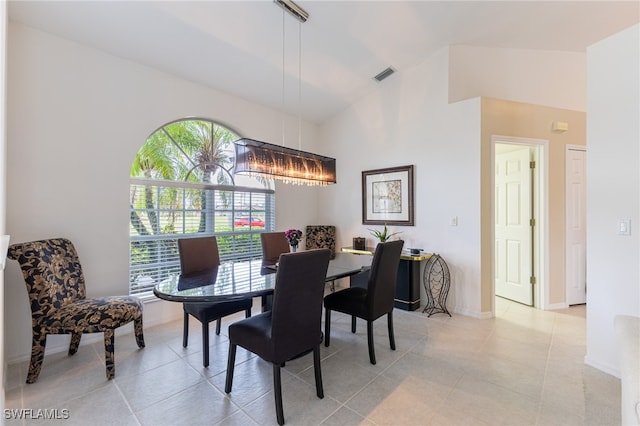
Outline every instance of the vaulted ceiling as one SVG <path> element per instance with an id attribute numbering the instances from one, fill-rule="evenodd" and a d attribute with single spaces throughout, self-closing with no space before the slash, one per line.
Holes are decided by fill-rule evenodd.
<path id="1" fill-rule="evenodd" d="M 318 123 L 324 121 L 385 82 L 376 82 L 372 77 L 389 66 L 399 74 L 423 61 L 439 49 L 451 45 L 585 52 L 587 46 L 640 21 L 640 3 L 636 1 L 510 1 L 301 1 L 296 2 L 311 15 L 306 23 L 301 24 L 271 1 L 23 1 L 9 1 L 9 19 L 159 70 L 275 108 L 282 109 Z"/>

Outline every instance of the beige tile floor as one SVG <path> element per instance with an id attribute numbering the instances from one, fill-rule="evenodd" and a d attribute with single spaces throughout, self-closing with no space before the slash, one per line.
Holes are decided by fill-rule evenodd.
<path id="1" fill-rule="evenodd" d="M 558 311 L 539 311 L 497 298 L 496 319 L 479 320 L 459 315 L 451 317 L 439 313 L 429 318 L 418 312 L 394 311 L 397 351 L 389 350 L 385 319 L 377 321 L 375 327 L 377 366 L 368 363 L 365 323 L 359 322 L 357 334 L 350 334 L 350 318 L 337 313 L 333 314 L 331 347 L 321 349 L 325 398 L 321 400 L 315 396 L 311 355 L 288 363 L 283 372 L 283 391 L 285 420 L 288 425 L 619 425 L 620 384 L 618 379 L 585 365 L 585 305 Z M 138 350 L 131 334 L 118 335 L 116 342 L 116 379 L 105 381 L 102 346 L 98 343 L 82 347 L 74 357 L 59 353 L 47 355 L 37 384 L 25 385 L 27 363 L 9 365 L 6 389 L 6 408 L 19 408 L 68 410 L 69 418 L 65 420 L 6 420 L 6 424 L 111 425 L 247 425 L 276 423 L 270 365 L 239 348 L 233 390 L 229 396 L 223 393 L 228 345 L 224 327 L 220 337 L 211 332 L 211 365 L 202 368 L 199 325 L 193 321 L 190 344 L 185 350 L 181 344 L 181 321 L 145 329 L 146 349 Z"/>

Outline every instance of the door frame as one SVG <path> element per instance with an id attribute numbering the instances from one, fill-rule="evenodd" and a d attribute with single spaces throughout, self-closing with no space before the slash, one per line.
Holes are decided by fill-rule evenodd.
<path id="1" fill-rule="evenodd" d="M 550 306 L 548 298 L 549 291 L 548 284 L 549 269 L 548 248 L 549 244 L 548 211 L 548 201 L 549 185 L 548 181 L 549 141 L 541 139 L 496 135 L 491 135 L 491 171 L 490 175 L 491 185 L 491 250 L 491 303 L 492 315 L 495 316 L 495 225 L 495 168 L 496 144 L 523 145 L 533 149 L 537 172 L 533 178 L 534 210 L 536 221 L 534 236 L 534 263 L 533 268 L 536 279 L 536 287 L 534 291 L 534 308 L 545 310 Z"/>

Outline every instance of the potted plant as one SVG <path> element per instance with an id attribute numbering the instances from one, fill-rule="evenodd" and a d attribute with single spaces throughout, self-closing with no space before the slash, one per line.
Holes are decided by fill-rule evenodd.
<path id="1" fill-rule="evenodd" d="M 379 242 L 383 243 L 387 241 L 392 237 L 396 235 L 400 234 L 400 232 L 390 233 L 389 232 L 385 223 L 382 231 L 370 229 L 371 235 L 375 237 Z"/>

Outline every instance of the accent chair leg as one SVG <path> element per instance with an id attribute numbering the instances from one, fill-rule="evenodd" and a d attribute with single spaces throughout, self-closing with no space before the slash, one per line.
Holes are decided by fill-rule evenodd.
<path id="1" fill-rule="evenodd" d="M 234 374 L 235 359 L 237 344 L 230 344 L 229 349 L 228 357 L 227 370 L 225 385 L 225 393 L 230 393 L 232 389 L 233 376 Z"/>
<path id="2" fill-rule="evenodd" d="M 40 373 L 42 366 L 45 351 L 46 341 L 46 334 L 41 334 L 33 333 L 32 340 L 32 347 L 31 358 L 26 383 L 29 384 L 35 383 Z"/>
<path id="3" fill-rule="evenodd" d="M 376 364 L 375 350 L 374 348 L 373 325 L 373 321 L 368 320 L 367 323 L 367 335 L 369 354 L 370 359 L 370 363 L 374 365 Z"/>
<path id="4" fill-rule="evenodd" d="M 277 421 L 279 425 L 283 425 L 284 423 L 283 405 L 282 400 L 281 374 L 281 369 L 279 364 L 273 363 L 273 377 L 275 400 L 275 404 Z"/>
<path id="5" fill-rule="evenodd" d="M 72 333 L 68 353 L 68 355 L 73 355 L 77 352 L 80 342 L 82 335 L 82 333 Z"/>
<path id="6" fill-rule="evenodd" d="M 115 371 L 114 348 L 114 330 L 110 329 L 104 331 L 105 358 L 106 370 L 106 376 L 108 380 L 114 379 L 115 375 Z"/>
<path id="7" fill-rule="evenodd" d="M 324 398 L 322 378 L 321 370 L 320 355 L 320 349 L 319 344 L 313 348 L 314 368 L 316 388 L 318 398 L 322 399 Z"/>
<path id="8" fill-rule="evenodd" d="M 331 316 L 331 312 L 329 309 L 325 309 L 325 324 L 324 343 L 325 347 L 329 347 L 330 343 L 330 330 Z"/>
<path id="9" fill-rule="evenodd" d="M 395 340 L 394 336 L 393 319 L 392 311 L 388 313 L 387 318 L 388 327 L 388 331 L 390 346 L 392 350 L 396 350 Z"/>
<path id="10" fill-rule="evenodd" d="M 141 314 L 139 317 L 134 319 L 134 332 L 137 344 L 139 348 L 144 348 L 145 346 L 143 328 L 143 319 Z"/>

